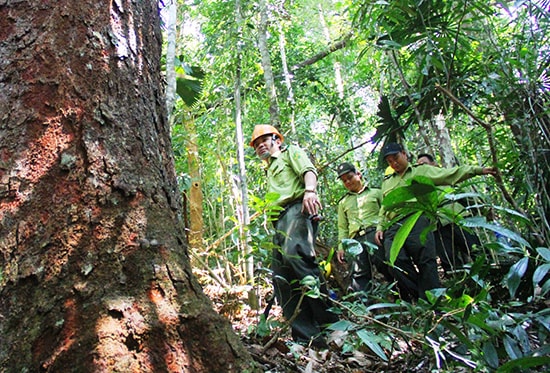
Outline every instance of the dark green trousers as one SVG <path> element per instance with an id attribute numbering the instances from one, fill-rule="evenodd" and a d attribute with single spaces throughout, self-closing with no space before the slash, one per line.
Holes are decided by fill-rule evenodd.
<path id="1" fill-rule="evenodd" d="M 321 274 L 316 258 L 314 245 L 318 227 L 318 222 L 312 221 L 305 215 L 301 213 L 302 203 L 296 203 L 289 206 L 280 216 L 275 225 L 276 232 L 274 238 L 275 247 L 273 251 L 272 266 L 275 295 L 283 310 L 284 317 L 289 319 L 294 315 L 302 293 L 300 282 L 305 276 L 312 276 L 320 280 L 322 293 L 328 294 L 324 279 Z M 323 329 L 324 325 L 338 321 L 338 317 L 328 310 L 330 306 L 327 300 L 322 297 L 316 298 L 305 296 L 302 301 L 298 315 L 291 324 L 293 340 L 307 342 L 318 337 Z"/>
<path id="2" fill-rule="evenodd" d="M 394 281 L 389 271 L 389 267 L 384 263 L 385 259 L 384 251 L 384 247 L 377 247 L 371 256 L 370 252 L 371 250 L 366 242 L 374 243 L 375 227 L 364 231 L 360 231 L 358 235 L 353 238 L 360 243 L 363 249 L 361 253 L 354 258 L 351 264 L 351 280 L 350 287 L 353 292 L 364 291 L 369 291 L 372 286 L 371 282 L 373 277 L 373 270 L 374 266 L 388 281 Z"/>
<path id="3" fill-rule="evenodd" d="M 441 287 L 437 268 L 436 251 L 433 233 L 428 231 L 424 242 L 421 236 L 429 225 L 429 220 L 422 215 L 418 220 L 406 239 L 396 259 L 392 273 L 397 281 L 400 294 L 402 298 L 409 301 L 420 297 L 426 299 L 425 291 Z M 389 260 L 390 254 L 390 248 L 398 230 L 406 218 L 396 223 L 386 230 L 384 234 L 384 247 L 387 260 Z"/>

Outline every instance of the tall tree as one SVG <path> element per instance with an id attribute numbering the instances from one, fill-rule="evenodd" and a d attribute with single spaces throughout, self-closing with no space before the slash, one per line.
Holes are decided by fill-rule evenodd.
<path id="1" fill-rule="evenodd" d="M 166 105 L 169 118 L 171 118 L 172 112 L 176 98 L 176 75 L 175 71 L 176 35 L 177 7 L 176 0 L 171 0 L 166 6 L 164 10 L 164 14 L 166 33 Z"/>
<path id="2" fill-rule="evenodd" d="M 152 0 L 135 2 L 124 0 L 103 3 L 91 0 L 46 2 L 44 1 L 0 2 L 1 111 L 0 130 L 0 294 L 0 370 L 8 372 L 167 371 L 234 371 L 248 368 L 250 360 L 228 323 L 216 314 L 191 273 L 186 250 L 165 105 L 160 73 L 161 40 L 157 2 Z"/>
<path id="3" fill-rule="evenodd" d="M 267 0 L 259 0 L 259 12 L 258 31 L 257 35 L 258 41 L 258 46 L 261 57 L 261 62 L 267 95 L 269 102 L 270 124 L 278 127 L 281 125 L 277 93 L 276 89 L 268 43 L 268 28 L 269 12 L 267 4 Z"/>
<path id="4" fill-rule="evenodd" d="M 246 172 L 244 148 L 245 143 L 242 123 L 241 88 L 242 41 L 243 37 L 242 24 L 243 20 L 241 4 L 240 0 L 236 0 L 235 5 L 235 11 L 237 27 L 236 67 L 234 96 L 235 104 L 235 120 L 237 153 L 237 158 L 239 166 L 238 182 L 240 191 L 240 198 L 238 198 L 239 203 L 237 206 L 237 216 L 239 223 L 239 233 L 241 249 L 244 255 L 245 269 L 247 280 L 253 283 L 254 275 L 254 263 L 249 244 L 249 235 L 246 229 L 250 222 L 248 206 L 248 188 L 246 178 Z"/>

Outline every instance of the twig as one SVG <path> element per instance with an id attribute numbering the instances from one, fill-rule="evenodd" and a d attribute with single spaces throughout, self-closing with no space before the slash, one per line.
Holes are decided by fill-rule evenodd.
<path id="1" fill-rule="evenodd" d="M 416 338 L 411 332 L 407 332 L 400 329 L 392 326 L 377 319 L 363 314 L 360 315 L 353 311 L 353 310 L 337 300 L 333 300 L 334 304 L 335 303 L 357 317 L 365 319 L 391 330 L 399 334 L 406 336 L 406 337 L 423 344 L 426 344 L 426 342 L 422 340 Z"/>
<path id="2" fill-rule="evenodd" d="M 227 288 L 227 283 L 220 278 L 200 257 L 192 250 L 189 250 L 189 251 L 194 259 L 197 260 L 202 267 L 207 270 L 214 280 L 220 284 L 223 288 Z"/>
<path id="3" fill-rule="evenodd" d="M 271 347 L 278 339 L 282 333 L 286 331 L 290 327 L 292 323 L 297 317 L 301 310 L 300 308 L 304 298 L 306 295 L 306 290 L 308 289 L 303 288 L 302 293 L 294 312 L 290 319 L 288 319 L 286 323 L 279 329 L 275 332 L 273 336 L 263 347 L 261 351 L 264 354 L 270 346 Z"/>

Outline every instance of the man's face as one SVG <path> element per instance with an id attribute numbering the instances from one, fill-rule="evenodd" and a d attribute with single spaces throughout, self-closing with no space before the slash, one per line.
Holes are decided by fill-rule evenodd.
<path id="1" fill-rule="evenodd" d="M 392 167 L 398 174 L 402 175 L 406 169 L 408 165 L 408 160 L 406 155 L 404 151 L 399 152 L 399 153 L 386 156 L 385 159 L 387 161 L 388 165 Z"/>
<path id="2" fill-rule="evenodd" d="M 346 189 L 352 192 L 358 192 L 361 190 L 362 186 L 361 176 L 360 172 L 349 172 L 339 177 L 341 178 L 340 179 L 343 183 Z"/>
<path id="3" fill-rule="evenodd" d="M 418 158 L 417 163 L 418 165 L 422 165 L 426 164 L 434 166 L 436 165 L 436 163 L 431 161 L 430 160 L 428 157 L 423 156 L 423 157 Z"/>
<path id="4" fill-rule="evenodd" d="M 273 139 L 273 134 L 268 134 L 258 138 L 253 142 L 253 146 L 256 153 L 260 159 L 265 160 L 271 155 L 275 153 L 276 151 L 280 150 L 280 146 L 281 142 L 280 139 Z"/>

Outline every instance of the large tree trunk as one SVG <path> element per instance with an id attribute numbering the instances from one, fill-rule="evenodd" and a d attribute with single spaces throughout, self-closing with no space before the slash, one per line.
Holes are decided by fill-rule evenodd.
<path id="1" fill-rule="evenodd" d="M 215 313 L 192 274 L 188 263 L 163 94 L 160 83 L 160 34 L 156 0 L 110 2 L 61 0 L 55 1 L 0 1 L 0 372 L 157 372 L 240 371 L 249 366 L 249 357 L 226 321 Z"/>

